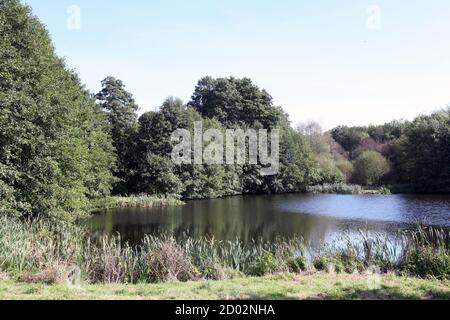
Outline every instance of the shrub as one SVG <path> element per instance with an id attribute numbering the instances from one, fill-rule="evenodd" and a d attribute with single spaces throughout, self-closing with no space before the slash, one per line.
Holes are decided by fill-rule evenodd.
<path id="1" fill-rule="evenodd" d="M 319 271 L 323 271 L 327 270 L 328 266 L 328 259 L 324 256 L 318 256 L 314 258 L 313 263 L 314 268 Z"/>
<path id="2" fill-rule="evenodd" d="M 182 281 L 186 281 L 195 279 L 195 270 L 191 262 L 191 259 L 181 247 L 173 241 L 168 241 L 160 243 L 151 253 L 148 260 L 149 268 L 149 278 L 151 282 Z"/>
<path id="3" fill-rule="evenodd" d="M 288 267 L 290 272 L 300 273 L 301 272 L 307 270 L 308 266 L 308 262 L 306 258 L 302 255 L 295 258 L 290 259 L 288 262 Z"/>
<path id="4" fill-rule="evenodd" d="M 249 275 L 256 276 L 262 276 L 275 272 L 279 270 L 279 265 L 275 257 L 272 253 L 268 252 L 266 252 L 261 255 L 257 257 L 251 266 L 248 271 Z"/>
<path id="5" fill-rule="evenodd" d="M 367 186 L 371 186 L 378 185 L 383 177 L 390 171 L 390 165 L 388 161 L 379 153 L 375 151 L 365 151 L 355 160 L 354 167 L 353 181 L 358 184 Z"/>
<path id="6" fill-rule="evenodd" d="M 333 260 L 338 267 L 339 271 L 337 269 L 337 272 L 341 272 L 352 273 L 364 270 L 365 266 L 364 262 L 352 251 L 350 250 L 347 250 L 336 253 L 333 257 Z"/>
<path id="7" fill-rule="evenodd" d="M 449 253 L 443 250 L 430 247 L 418 247 L 408 253 L 405 258 L 401 269 L 408 274 L 411 275 L 424 278 L 427 277 L 432 277 L 443 280 L 444 279 L 450 279 L 450 257 Z"/>
<path id="8" fill-rule="evenodd" d="M 125 267 L 120 258 L 109 253 L 101 255 L 95 260 L 90 269 L 89 278 L 90 282 L 99 283 L 121 283 L 126 282 L 126 271 Z"/>
<path id="9" fill-rule="evenodd" d="M 208 280 L 224 280 L 228 278 L 227 272 L 222 266 L 219 262 L 210 259 L 204 263 L 203 264 L 203 268 L 199 270 L 199 271 L 204 278 Z"/>

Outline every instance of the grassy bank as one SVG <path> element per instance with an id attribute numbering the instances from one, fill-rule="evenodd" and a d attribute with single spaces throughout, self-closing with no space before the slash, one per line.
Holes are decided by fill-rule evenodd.
<path id="1" fill-rule="evenodd" d="M 123 208 L 153 208 L 175 206 L 180 206 L 186 204 L 181 200 L 174 197 L 155 196 L 141 195 L 135 196 L 115 196 L 103 199 L 94 204 L 94 209 L 91 211 L 97 211 L 106 209 Z"/>
<path id="2" fill-rule="evenodd" d="M 65 299 L 98 300 L 129 299 L 136 300 L 145 299 L 149 300 L 156 299 L 251 299 L 450 299 L 450 285 L 449 281 L 427 280 L 389 275 L 385 275 L 380 278 L 377 286 L 373 287 L 373 282 L 369 276 L 344 274 L 338 275 L 321 273 L 310 275 L 301 275 L 287 274 L 273 275 L 260 278 L 239 278 L 221 281 L 185 282 L 187 283 L 172 282 L 161 284 L 136 284 L 132 285 L 122 284 L 103 284 L 93 285 L 83 284 L 78 288 L 69 288 L 64 285 L 52 285 L 19 283 L 13 280 L 0 280 L 0 299 Z"/>
<path id="3" fill-rule="evenodd" d="M 362 195 L 366 194 L 371 195 L 382 195 L 391 194 L 390 190 L 385 187 L 375 188 L 369 189 L 363 187 L 359 185 L 350 185 L 343 183 L 336 184 L 326 184 L 308 187 L 307 192 L 315 194 L 330 194 L 353 195 Z"/>
<path id="4" fill-rule="evenodd" d="M 113 206 L 117 208 L 134 207 L 142 207 L 146 208 L 157 207 L 180 206 L 184 204 L 184 202 L 178 199 L 170 197 L 145 196 L 130 196 L 128 197 L 113 197 L 112 202 Z"/>
<path id="5" fill-rule="evenodd" d="M 424 229 L 402 233 L 392 238 L 383 234 L 370 236 L 363 233 L 358 241 L 343 237 L 338 241 L 338 245 L 330 245 L 314 251 L 306 246 L 302 239 L 280 239 L 270 242 L 243 243 L 239 241 L 217 241 L 213 239 L 196 239 L 188 237 L 181 239 L 175 239 L 170 236 L 147 236 L 140 245 L 132 246 L 122 242 L 119 237 L 91 237 L 88 230 L 75 226 L 49 224 L 44 222 L 26 223 L 3 216 L 0 220 L 0 271 L 11 275 L 26 283 L 59 283 L 70 277 L 75 267 L 79 271 L 82 281 L 88 283 L 156 283 L 176 280 L 183 281 L 223 280 L 245 276 L 263 276 L 279 273 L 290 273 L 294 274 L 319 271 L 334 271 L 341 274 L 362 273 L 375 266 L 384 274 L 392 272 L 404 275 L 445 280 L 450 279 L 449 235 L 447 231 Z"/>

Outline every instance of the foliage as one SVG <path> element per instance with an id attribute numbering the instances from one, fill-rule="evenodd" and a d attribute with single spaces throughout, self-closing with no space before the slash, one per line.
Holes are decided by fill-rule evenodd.
<path id="1" fill-rule="evenodd" d="M 331 132 L 333 139 L 339 143 L 343 147 L 348 151 L 351 152 L 355 151 L 358 146 L 360 145 L 363 140 L 369 137 L 365 129 L 361 127 L 353 127 L 341 126 L 332 130 Z"/>
<path id="2" fill-rule="evenodd" d="M 229 128 L 236 125 L 241 127 L 250 126 L 250 127 L 261 126 L 267 129 L 271 129 L 277 126 L 283 115 L 280 109 L 273 107 L 272 97 L 264 90 L 261 90 L 253 84 L 249 78 L 237 79 L 232 77 L 215 79 L 209 77 L 205 77 L 200 80 L 197 85 L 191 101 L 189 105 L 199 112 L 206 118 L 214 118 Z"/>
<path id="3" fill-rule="evenodd" d="M 353 177 L 353 181 L 362 185 L 367 186 L 372 186 L 379 185 L 382 179 L 390 170 L 390 165 L 386 159 L 379 153 L 375 151 L 365 151 L 355 160 Z"/>
<path id="4" fill-rule="evenodd" d="M 450 172 L 449 168 L 450 150 L 450 107 L 446 108 L 429 116 L 423 116 L 419 117 L 407 125 L 404 134 L 397 143 L 397 148 L 394 161 L 394 167 L 398 173 L 399 183 L 413 184 L 418 192 L 450 192 Z"/>
<path id="5" fill-rule="evenodd" d="M 278 265 L 274 255 L 270 252 L 266 252 L 262 255 L 257 257 L 251 266 L 249 270 L 249 275 L 258 276 L 263 276 L 267 274 L 273 273 L 278 270 Z"/>
<path id="6" fill-rule="evenodd" d="M 319 194 L 334 194 L 355 195 L 359 195 L 364 193 L 364 191 L 362 187 L 358 185 L 349 185 L 342 183 L 338 183 L 340 184 L 326 184 L 315 186 L 308 187 L 307 191 L 310 193 Z"/>
<path id="7" fill-rule="evenodd" d="M 85 214 L 90 209 L 91 201 L 108 195 L 114 180 L 111 171 L 114 167 L 115 158 L 111 140 L 107 133 L 104 114 L 81 84 L 76 74 L 66 68 L 64 62 L 56 56 L 48 34 L 43 25 L 30 13 L 30 9 L 16 0 L 5 0 L 0 2 L 0 215 L 12 215 L 26 217 L 44 217 L 55 220 L 65 220 L 72 221 Z"/>
<path id="8" fill-rule="evenodd" d="M 309 183 L 335 182 L 344 180 L 338 170 L 329 170 L 320 167 L 314 159 L 306 141 L 303 136 L 291 128 L 286 115 L 273 105 L 270 96 L 263 90 L 252 84 L 249 79 L 219 79 L 205 78 L 200 81 L 192 100 L 188 105 L 184 105 L 180 99 L 170 97 L 162 105 L 159 111 L 145 113 L 139 118 L 132 156 L 135 160 L 128 168 L 129 183 L 121 194 L 137 194 L 142 193 L 160 195 L 172 195 L 186 199 L 194 199 L 213 198 L 241 194 L 279 193 L 304 191 Z M 194 123 L 202 121 L 203 130 L 216 129 L 224 134 L 227 128 L 246 130 L 252 128 L 279 129 L 281 133 L 280 150 L 280 169 L 278 174 L 270 176 L 261 176 L 261 165 L 234 165 L 190 164 L 176 165 L 172 162 L 171 153 L 174 145 L 170 137 L 176 129 L 185 129 L 194 135 Z M 220 110 L 211 103 L 226 106 L 225 110 Z M 203 147 L 208 147 L 205 141 Z"/>
<path id="9" fill-rule="evenodd" d="M 110 135 L 117 153 L 117 159 L 118 163 L 116 172 L 115 172 L 120 181 L 116 186 L 116 190 L 123 191 L 128 188 L 129 178 L 129 169 L 132 168 L 135 162 L 134 153 L 134 146 L 137 130 L 137 118 L 136 111 L 139 109 L 131 94 L 125 90 L 123 82 L 113 77 L 107 77 L 102 82 L 102 90 L 95 96 L 102 108 L 108 115 L 108 126 Z"/>

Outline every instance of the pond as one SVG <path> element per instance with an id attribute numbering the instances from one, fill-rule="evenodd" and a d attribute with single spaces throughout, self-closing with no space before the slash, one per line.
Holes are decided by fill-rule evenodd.
<path id="1" fill-rule="evenodd" d="M 187 234 L 193 237 L 209 236 L 219 240 L 232 240 L 239 239 L 245 242 L 258 239 L 270 241 L 278 237 L 288 238 L 301 235 L 311 246 L 319 245 L 344 233 L 352 234 L 361 231 L 394 233 L 400 229 L 411 227 L 420 223 L 440 227 L 450 227 L 450 195 L 327 195 L 287 194 L 270 196 L 242 196 L 220 199 L 192 201 L 181 207 L 156 208 L 148 209 L 137 208 L 115 209 L 93 217 L 88 223 L 95 230 L 109 234 L 120 233 L 123 239 L 136 244 L 147 234 L 170 233 L 180 237 Z"/>

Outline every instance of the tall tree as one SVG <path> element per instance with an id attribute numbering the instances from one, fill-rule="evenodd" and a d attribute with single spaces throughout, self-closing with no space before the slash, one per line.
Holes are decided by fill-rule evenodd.
<path id="1" fill-rule="evenodd" d="M 428 116 L 420 116 L 406 126 L 404 136 L 397 142 L 397 151 L 394 158 L 395 168 L 399 173 L 400 182 L 410 184 L 415 186 L 416 191 L 423 192 L 450 192 L 450 172 L 449 168 L 450 150 L 450 106 L 445 109 Z"/>
<path id="2" fill-rule="evenodd" d="M 5 214 L 30 217 L 40 217 L 72 221 L 88 211 L 94 199 L 108 195 L 113 179 L 110 168 L 114 166 L 114 156 L 111 141 L 106 131 L 104 114 L 81 84 L 77 76 L 65 67 L 64 62 L 56 56 L 48 33 L 41 23 L 31 14 L 31 10 L 16 0 L 0 0 L 0 214 Z"/>
<path id="3" fill-rule="evenodd" d="M 251 126 L 249 127 L 261 126 L 267 129 L 273 128 L 282 120 L 283 114 L 280 108 L 274 108 L 272 98 L 266 91 L 259 88 L 248 78 L 238 79 L 232 77 L 215 79 L 206 76 L 199 81 L 189 105 L 193 107 L 205 117 L 211 118 L 215 118 L 227 127 L 240 126 Z"/>
<path id="4" fill-rule="evenodd" d="M 108 120 L 110 133 L 113 140 L 113 144 L 116 149 L 118 162 L 116 174 L 120 181 L 115 188 L 115 192 L 120 193 L 126 192 L 130 188 L 129 181 L 133 169 L 136 165 L 136 158 L 134 153 L 135 145 L 135 139 L 138 129 L 137 116 L 138 106 L 133 98 L 132 94 L 125 90 L 125 86 L 122 81 L 113 77 L 108 77 L 102 81 L 102 90 L 95 96 L 102 107 L 108 114 Z"/>

